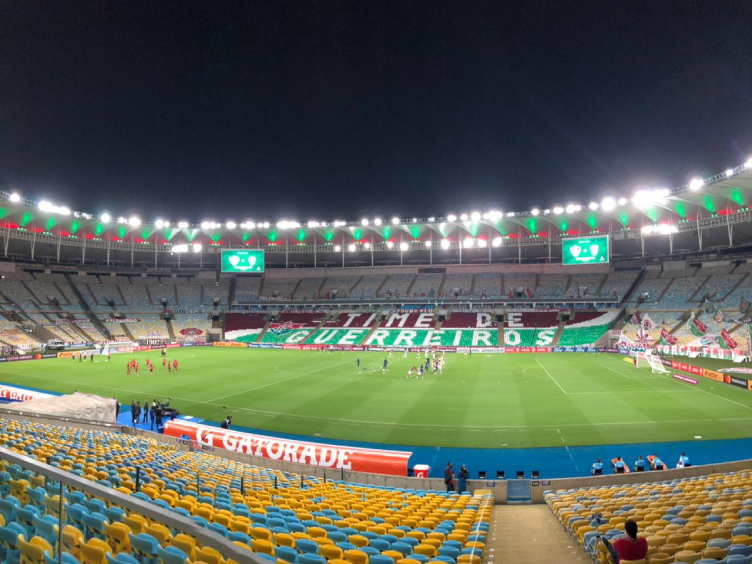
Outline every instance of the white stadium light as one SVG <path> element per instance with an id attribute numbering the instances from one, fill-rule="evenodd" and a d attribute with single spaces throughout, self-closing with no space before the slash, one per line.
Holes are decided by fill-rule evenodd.
<path id="1" fill-rule="evenodd" d="M 202 251 L 202 245 L 199 243 L 195 243 L 192 245 L 192 249 L 194 253 L 198 253 Z"/>
<path id="2" fill-rule="evenodd" d="M 400 219 L 396 217 L 393 217 L 391 221 L 392 224 L 394 225 L 398 225 L 400 223 Z"/>
<path id="3" fill-rule="evenodd" d="M 725 174 L 726 177 L 730 177 L 734 175 L 734 170 L 732 169 L 727 169 L 724 174 Z"/>
<path id="4" fill-rule="evenodd" d="M 618 199 L 618 203 L 621 207 L 622 206 L 626 205 L 628 201 L 627 198 L 623 197 L 621 197 Z"/>
<path id="5" fill-rule="evenodd" d="M 482 214 L 482 219 L 487 220 L 489 219 L 489 214 L 490 213 L 486 212 Z"/>
<path id="6" fill-rule="evenodd" d="M 492 246 L 494 247 L 500 247 L 503 241 L 502 237 L 496 236 L 492 241 Z"/>
<path id="7" fill-rule="evenodd" d="M 169 228 L 171 224 L 169 221 L 164 221 L 164 226 L 165 228 Z"/>
<path id="8" fill-rule="evenodd" d="M 394 245 L 395 244 L 391 241 L 387 241 L 386 244 L 387 248 L 389 249 L 393 249 Z"/>
<path id="9" fill-rule="evenodd" d="M 613 210 L 616 206 L 616 202 L 613 197 L 607 196 L 601 201 L 601 207 L 603 211 L 609 212 Z"/>
<path id="10" fill-rule="evenodd" d="M 270 224 L 267 220 L 267 222 L 263 222 L 263 224 L 259 224 L 259 227 L 266 229 L 268 229 L 270 228 Z"/>
<path id="11" fill-rule="evenodd" d="M 429 223 L 431 223 L 435 222 L 435 218 L 433 217 L 429 217 L 428 220 Z"/>
<path id="12" fill-rule="evenodd" d="M 561 207 L 561 206 L 557 206 L 553 208 L 553 212 L 555 215 L 559 215 L 564 212 L 564 208 Z"/>
<path id="13" fill-rule="evenodd" d="M 312 220 L 307 223 L 307 227 L 310 228 L 315 228 L 319 227 L 319 222 L 317 221 Z"/>
<path id="14" fill-rule="evenodd" d="M 409 250 L 409 246 L 406 242 L 402 242 L 400 245 L 400 250 L 404 252 Z"/>
<path id="15" fill-rule="evenodd" d="M 355 244 L 349 244 L 348 249 L 351 252 L 353 252 L 357 249 L 356 248 Z"/>
<path id="16" fill-rule="evenodd" d="M 449 214 L 447 217 L 447 221 L 452 222 L 458 221 L 457 220 L 457 216 L 452 214 Z"/>
<path id="17" fill-rule="evenodd" d="M 441 248 L 445 250 L 450 248 L 450 241 L 447 239 L 442 239 L 441 242 Z"/>
<path id="18" fill-rule="evenodd" d="M 503 214 L 504 215 L 501 211 L 497 210 L 492 210 L 488 212 L 488 218 L 491 220 L 497 220 L 503 218 Z"/>
<path id="19" fill-rule="evenodd" d="M 19 194 L 14 192 L 15 193 L 10 194 L 9 199 L 12 202 L 16 203 L 20 202 L 21 198 Z"/>
<path id="20" fill-rule="evenodd" d="M 432 246 L 432 241 L 430 240 L 426 241 L 424 242 L 426 243 L 424 243 L 427 248 L 431 248 Z"/>
<path id="21" fill-rule="evenodd" d="M 538 216 L 540 212 L 537 208 L 533 208 L 535 209 L 532 209 L 531 214 L 534 216 Z"/>
<path id="22" fill-rule="evenodd" d="M 364 244 L 364 248 L 367 250 L 369 250 L 371 248 L 371 244 L 369 242 L 365 242 Z"/>
<path id="23" fill-rule="evenodd" d="M 121 216 L 121 217 L 118 218 L 117 222 L 120 224 L 127 224 L 128 222 L 128 220 L 126 218 Z"/>
<path id="24" fill-rule="evenodd" d="M 108 223 L 111 221 L 111 217 L 110 214 L 105 212 L 100 216 L 100 220 L 104 223 Z"/>
<path id="25" fill-rule="evenodd" d="M 479 248 L 486 248 L 487 246 L 487 241 L 484 239 L 478 239 L 477 243 Z"/>
<path id="26" fill-rule="evenodd" d="M 507 215 L 507 217 L 512 218 L 516 216 L 515 212 L 508 212 Z"/>
<path id="27" fill-rule="evenodd" d="M 141 222 L 141 221 L 138 217 L 134 216 L 133 216 L 129 218 L 128 223 L 131 227 L 136 227 L 140 226 Z"/>
<path id="28" fill-rule="evenodd" d="M 209 229 L 210 224 L 211 223 L 207 221 L 203 221 L 200 225 L 202 229 L 207 230 L 205 229 Z"/>
<path id="29" fill-rule="evenodd" d="M 369 220 L 365 218 L 361 220 L 361 225 L 364 226 L 368 226 L 369 224 Z"/>
<path id="30" fill-rule="evenodd" d="M 164 225 L 164 223 L 162 219 L 157 219 L 155 222 L 155 227 L 158 229 L 162 229 Z"/>
<path id="31" fill-rule="evenodd" d="M 379 226 L 383 224 L 382 219 L 377 217 L 377 218 L 374 219 L 374 225 Z"/>
<path id="32" fill-rule="evenodd" d="M 745 162 L 744 167 L 746 169 L 752 169 L 752 158 L 751 158 Z"/>
<path id="33" fill-rule="evenodd" d="M 598 203 L 594 202 L 591 202 L 588 207 L 591 211 L 595 211 L 598 210 L 599 206 Z"/>
<path id="34" fill-rule="evenodd" d="M 176 245 L 172 247 L 172 252 L 183 253 L 181 252 L 186 252 L 188 251 L 188 247 L 185 243 L 180 245 Z"/>
<path id="35" fill-rule="evenodd" d="M 418 219 L 417 218 L 413 218 L 412 221 L 412 223 L 417 223 L 418 221 Z"/>
<path id="36" fill-rule="evenodd" d="M 650 225 L 644 226 L 641 230 L 643 234 L 648 235 L 666 235 L 678 233 L 678 228 L 676 225 L 660 224 L 656 224 L 654 225 Z"/>
<path id="37" fill-rule="evenodd" d="M 341 250 L 341 246 L 339 245 L 335 245 L 334 250 L 336 252 L 340 252 Z"/>
<path id="38" fill-rule="evenodd" d="M 189 227 L 189 223 L 186 221 L 179 221 L 178 224 L 177 223 L 179 229 L 186 229 Z"/>
<path id="39" fill-rule="evenodd" d="M 543 213 L 544 216 L 548 215 L 552 212 L 551 211 L 550 209 L 544 209 L 542 213 Z"/>
<path id="40" fill-rule="evenodd" d="M 694 178 L 692 179 L 691 179 L 688 185 L 691 191 L 697 191 L 704 186 L 705 183 L 703 179 L 698 178 Z"/>
<path id="41" fill-rule="evenodd" d="M 237 225 L 234 221 L 227 221 L 226 224 L 226 228 L 231 230 L 236 229 Z"/>
<path id="42" fill-rule="evenodd" d="M 481 217 L 481 214 L 478 212 L 472 212 L 471 216 L 472 221 L 476 222 L 480 221 Z"/>
<path id="43" fill-rule="evenodd" d="M 464 248 L 471 248 L 475 245 L 475 240 L 471 237 L 467 237 L 464 241 L 463 244 Z"/>
<path id="44" fill-rule="evenodd" d="M 576 208 L 574 204 L 568 204 L 565 209 L 566 213 L 571 214 L 575 212 L 576 210 Z"/>
<path id="45" fill-rule="evenodd" d="M 468 214 L 464 213 L 460 215 L 460 219 L 463 221 L 468 221 Z"/>

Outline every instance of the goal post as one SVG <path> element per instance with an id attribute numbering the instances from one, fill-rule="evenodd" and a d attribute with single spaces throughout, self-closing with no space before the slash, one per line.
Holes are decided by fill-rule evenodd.
<path id="1" fill-rule="evenodd" d="M 659 356 L 654 354 L 649 350 L 644 352 L 633 352 L 633 356 L 637 359 L 637 367 L 641 368 L 649 366 L 652 373 L 668 373 Z"/>

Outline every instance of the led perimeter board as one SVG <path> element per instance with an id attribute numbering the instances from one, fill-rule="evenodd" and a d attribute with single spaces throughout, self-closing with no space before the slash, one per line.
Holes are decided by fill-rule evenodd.
<path id="1" fill-rule="evenodd" d="M 562 247 L 563 265 L 569 265 L 596 264 L 609 263 L 610 259 L 609 252 L 609 238 L 607 234 L 598 236 L 567 238 L 562 239 Z"/>
<path id="2" fill-rule="evenodd" d="M 249 250 L 223 249 L 221 255 L 221 272 L 238 273 L 264 273 L 264 250 Z"/>

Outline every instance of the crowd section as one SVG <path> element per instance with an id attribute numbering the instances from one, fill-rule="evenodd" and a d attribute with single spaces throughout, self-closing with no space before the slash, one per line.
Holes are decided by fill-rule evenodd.
<path id="1" fill-rule="evenodd" d="M 307 477 L 233 461 L 198 452 L 184 452 L 153 441 L 112 432 L 89 431 L 34 423 L 3 421 L 0 445 L 153 505 L 161 512 L 172 511 L 271 562 L 290 564 L 319 564 L 347 562 L 357 564 L 427 563 L 432 560 L 453 564 L 481 564 L 485 554 L 494 500 L 489 495 L 390 488 Z M 66 489 L 65 511 L 60 515 L 59 485 L 16 464 L 0 462 L 0 535 L 7 562 L 33 564 L 55 561 L 62 550 L 64 563 L 185 564 L 192 562 L 231 564 L 219 551 L 201 545 L 197 538 L 79 490 Z"/>
<path id="2" fill-rule="evenodd" d="M 625 537 L 625 525 L 628 520 L 636 523 L 638 539 L 644 538 L 647 545 L 646 559 L 651 564 L 665 564 L 676 562 L 707 564 L 720 561 L 741 564 L 749 562 L 752 549 L 752 472 L 742 471 L 723 474 L 711 474 L 707 476 L 633 485 L 605 486 L 545 492 L 545 500 L 561 524 L 593 559 L 602 562 L 606 561 L 606 549 L 599 537 L 607 539 L 612 545 L 618 539 Z"/>

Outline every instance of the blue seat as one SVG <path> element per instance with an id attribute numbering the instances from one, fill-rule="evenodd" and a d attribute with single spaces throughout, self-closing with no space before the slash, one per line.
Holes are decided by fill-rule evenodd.
<path id="1" fill-rule="evenodd" d="M 36 531 L 36 535 L 40 536 L 50 544 L 54 552 L 57 552 L 57 543 L 59 527 L 58 526 L 57 519 L 51 516 L 45 516 L 45 517 L 36 521 L 35 525 Z"/>
<path id="2" fill-rule="evenodd" d="M 283 546 L 276 546 L 275 549 L 275 555 L 279 560 L 283 560 L 292 564 L 298 564 L 298 553 L 293 549 L 289 547 Z"/>
<path id="3" fill-rule="evenodd" d="M 369 545 L 370 546 L 364 546 L 357 549 L 369 555 L 369 557 L 379 555 L 380 551 L 374 548 Z"/>
<path id="4" fill-rule="evenodd" d="M 399 539 L 397 536 L 389 534 L 384 534 L 379 538 L 389 543 L 390 545 L 394 543 L 399 541 Z"/>
<path id="5" fill-rule="evenodd" d="M 319 547 L 318 543 L 312 540 L 308 539 L 298 539 L 295 544 L 295 548 L 300 552 L 304 554 L 319 554 Z"/>
<path id="6" fill-rule="evenodd" d="M 86 532 L 87 538 L 91 537 L 106 540 L 106 532 L 104 524 L 106 520 L 105 516 L 99 513 L 93 513 L 89 514 L 85 514 L 83 517 L 85 528 L 81 530 Z"/>
<path id="7" fill-rule="evenodd" d="M 243 543 L 249 546 L 251 545 L 251 537 L 247 534 L 235 531 L 233 531 L 228 533 L 228 540 L 231 542 L 235 542 L 235 541 Z"/>
<path id="8" fill-rule="evenodd" d="M 727 556 L 723 561 L 722 560 L 723 564 L 752 564 L 752 555 L 748 556 L 737 554 Z"/>
<path id="9" fill-rule="evenodd" d="M 445 556 L 450 558 L 456 561 L 456 560 L 460 555 L 460 550 L 454 547 L 444 546 L 440 546 L 437 553 L 441 556 Z"/>
<path id="10" fill-rule="evenodd" d="M 359 548 L 355 545 L 349 542 L 339 542 L 341 543 L 336 543 L 336 546 L 340 548 L 344 551 L 356 549 L 358 549 Z"/>
<path id="11" fill-rule="evenodd" d="M 369 541 L 369 546 L 370 546 L 376 549 L 380 552 L 386 551 L 391 547 L 390 543 L 380 538 Z"/>
<path id="12" fill-rule="evenodd" d="M 123 522 L 123 517 L 127 514 L 124 510 L 118 507 L 113 506 L 105 509 L 105 513 L 104 514 L 110 523 L 119 522 Z"/>
<path id="13" fill-rule="evenodd" d="M 9 523 L 7 527 L 0 526 L 0 542 L 5 550 L 5 564 L 20 564 L 20 549 L 19 540 L 27 541 L 28 537 L 25 530 L 21 526 L 16 523 Z"/>
<path id="14" fill-rule="evenodd" d="M 738 545 L 733 545 L 729 547 L 728 556 L 752 556 L 752 546 Z"/>
<path id="15" fill-rule="evenodd" d="M 137 535 L 129 534 L 131 545 L 131 549 L 137 560 L 142 564 L 159 564 L 159 555 L 158 551 L 160 545 L 156 538 L 148 534 L 144 533 Z"/>
<path id="16" fill-rule="evenodd" d="M 399 541 L 401 542 L 396 542 L 391 545 L 390 549 L 401 553 L 405 556 L 409 556 L 413 551 L 412 545 Z M 405 539 L 400 539 L 403 540 Z"/>
<path id="17" fill-rule="evenodd" d="M 413 548 L 417 546 L 421 542 L 417 539 L 412 537 L 405 537 L 401 539 L 400 538 L 400 542 L 408 544 Z"/>
<path id="18" fill-rule="evenodd" d="M 118 553 L 114 558 L 110 552 L 106 552 L 106 556 L 108 564 L 140 564 L 136 558 L 129 554 L 122 552 Z"/>
<path id="19" fill-rule="evenodd" d="M 30 504 L 16 509 L 16 520 L 26 531 L 30 539 L 35 535 L 35 524 L 37 519 L 41 517 L 41 513 L 38 508 Z"/>
<path id="20" fill-rule="evenodd" d="M 347 535 L 341 532 L 337 531 L 338 532 L 331 532 L 327 534 L 327 538 L 328 538 L 333 542 L 336 544 L 342 542 L 346 542 L 348 538 Z"/>
<path id="21" fill-rule="evenodd" d="M 327 560 L 317 554 L 307 553 L 303 553 L 299 558 L 299 564 L 326 564 Z"/>
<path id="22" fill-rule="evenodd" d="M 395 564 L 394 560 L 390 557 L 382 555 L 377 555 L 379 556 L 374 556 L 369 558 L 369 564 Z"/>
<path id="23" fill-rule="evenodd" d="M 168 546 L 164 548 L 159 547 L 157 550 L 161 564 L 186 564 L 188 557 L 184 552 L 177 548 L 172 546 Z"/>
<path id="24" fill-rule="evenodd" d="M 224 526 L 220 524 L 216 523 L 212 523 L 207 527 L 211 530 L 217 533 L 226 538 L 227 538 L 229 532 L 227 528 Z"/>
<path id="25" fill-rule="evenodd" d="M 96 512 L 104 515 L 107 508 L 106 504 L 102 501 L 98 499 L 87 499 L 83 504 L 90 514 L 91 513 Z"/>
<path id="26" fill-rule="evenodd" d="M 409 558 L 415 560 L 416 560 L 422 564 L 427 564 L 430 560 L 430 559 L 427 555 L 412 553 Z"/>

